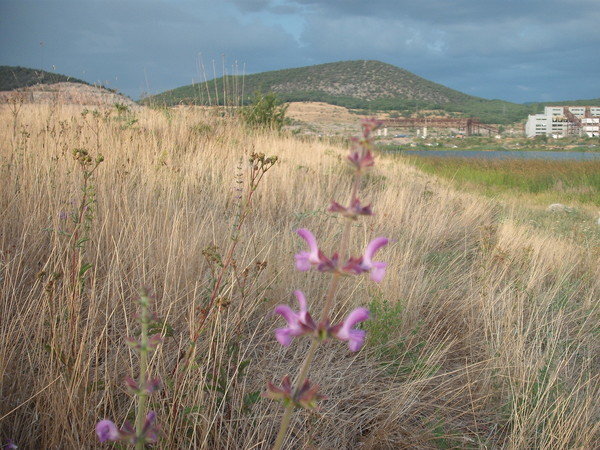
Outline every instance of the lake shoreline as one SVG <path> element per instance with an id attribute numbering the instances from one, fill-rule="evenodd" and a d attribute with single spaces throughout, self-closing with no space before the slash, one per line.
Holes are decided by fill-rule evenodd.
<path id="1" fill-rule="evenodd" d="M 407 149 L 405 150 L 382 150 L 383 152 L 391 154 L 399 154 L 409 156 L 431 157 L 454 158 L 470 158 L 493 159 L 505 160 L 506 159 L 537 159 L 553 161 L 560 160 L 591 161 L 596 161 L 600 160 L 600 152 L 591 151 L 587 152 L 573 151 L 568 151 L 510 150 L 469 150 L 463 149 L 459 150 L 453 149 L 438 149 L 434 150 L 430 149 L 425 150 L 417 149 Z"/>

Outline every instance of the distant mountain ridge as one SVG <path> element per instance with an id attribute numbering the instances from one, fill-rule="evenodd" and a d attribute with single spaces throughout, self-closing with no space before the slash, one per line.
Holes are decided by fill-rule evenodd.
<path id="1" fill-rule="evenodd" d="M 210 104 L 223 103 L 224 99 L 238 99 L 243 103 L 248 103 L 254 91 L 275 92 L 282 101 L 319 101 L 355 109 L 420 111 L 426 109 L 437 109 L 477 116 L 486 122 L 509 123 L 517 121 L 536 111 L 538 105 L 521 105 L 500 100 L 490 100 L 469 95 L 423 78 L 406 70 L 383 62 L 367 60 L 357 60 L 322 64 L 297 68 L 265 72 L 243 76 L 227 76 L 201 83 L 181 87 L 147 98 L 143 102 L 170 105 L 181 103 Z"/>
<path id="2" fill-rule="evenodd" d="M 53 84 L 63 82 L 78 83 L 88 85 L 90 84 L 80 79 L 60 74 L 36 69 L 27 68 L 19 66 L 0 66 L 0 91 L 8 91 L 32 86 L 38 84 Z"/>

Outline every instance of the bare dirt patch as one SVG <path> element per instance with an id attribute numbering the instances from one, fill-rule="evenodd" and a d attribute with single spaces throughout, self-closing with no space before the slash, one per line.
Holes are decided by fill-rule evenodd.
<path id="1" fill-rule="evenodd" d="M 84 105 L 91 106 L 112 106 L 117 103 L 125 105 L 131 108 L 140 108 L 134 101 L 123 95 L 108 90 L 104 88 L 77 83 L 65 82 L 52 84 L 40 84 L 10 91 L 4 91 L 0 92 L 0 103 L 6 103 L 12 101 L 17 100 L 23 103 L 34 104 L 51 104 L 49 103 Z"/>
<path id="2" fill-rule="evenodd" d="M 333 124 L 353 124 L 359 121 L 363 116 L 351 113 L 347 108 L 320 102 L 291 102 L 287 111 L 288 116 L 293 119 L 311 123 L 315 122 Z"/>

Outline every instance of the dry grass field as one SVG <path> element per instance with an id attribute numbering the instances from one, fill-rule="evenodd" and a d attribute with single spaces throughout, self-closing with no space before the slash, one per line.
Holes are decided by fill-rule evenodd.
<path id="1" fill-rule="evenodd" d="M 121 383 L 137 366 L 137 358 L 124 339 L 136 334 L 137 296 L 145 286 L 154 293 L 153 311 L 161 318 L 165 339 L 150 361 L 152 374 L 161 377 L 164 387 L 150 398 L 163 434 L 156 448 L 265 449 L 273 443 L 283 410 L 278 403 L 257 397 L 267 382 L 294 373 L 309 343 L 298 338 L 286 349 L 276 342 L 273 331 L 284 322 L 272 313 L 274 305 L 292 302 L 292 290 L 302 289 L 317 312 L 328 281 L 321 273 L 295 271 L 293 255 L 305 246 L 293 231 L 303 226 L 314 231 L 326 253 L 337 247 L 342 219 L 324 211 L 332 198 L 344 201 L 350 188 L 344 148 L 272 132 L 248 130 L 238 122 L 194 110 L 140 111 L 136 122 L 117 119 L 116 112 L 83 115 L 77 107 L 24 105 L 15 117 L 6 105 L 0 114 L 0 440 L 13 439 L 20 448 L 100 448 L 93 426 L 104 417 L 120 423 L 133 417 L 134 402 Z M 381 156 L 363 184 L 364 199 L 373 202 L 375 215 L 353 226 L 352 247 L 356 253 L 374 236 L 387 236 L 393 241 L 377 255 L 389 264 L 386 277 L 379 285 L 359 276 L 344 279 L 337 296 L 339 317 L 357 306 L 370 306 L 366 347 L 355 354 L 338 341 L 321 346 L 310 375 L 328 397 L 315 412 L 297 411 L 284 448 L 367 449 L 431 448 L 592 449 L 599 443 L 599 344 L 600 250 L 528 228 L 501 214 L 494 200 L 458 191 L 394 158 Z M 238 214 L 237 188 L 247 189 L 248 157 L 254 151 L 280 158 L 256 190 L 252 209 L 241 229 L 235 252 L 235 266 L 227 271 L 211 314 L 205 314 L 219 259 L 229 247 Z M 80 148 L 105 158 L 86 182 L 72 150 Z M 180 366 L 192 335 L 201 331 L 190 365 Z M 84 194 L 89 207 L 80 208 Z"/>

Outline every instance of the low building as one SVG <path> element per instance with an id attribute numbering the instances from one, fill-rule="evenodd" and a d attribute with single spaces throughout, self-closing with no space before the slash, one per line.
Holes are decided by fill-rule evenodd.
<path id="1" fill-rule="evenodd" d="M 590 137 L 600 137 L 600 107 L 590 106 L 546 106 L 542 114 L 529 115 L 528 119 L 525 126 L 525 133 L 527 137 L 533 137 L 543 135 L 559 138 L 569 135 L 586 135 Z"/>

